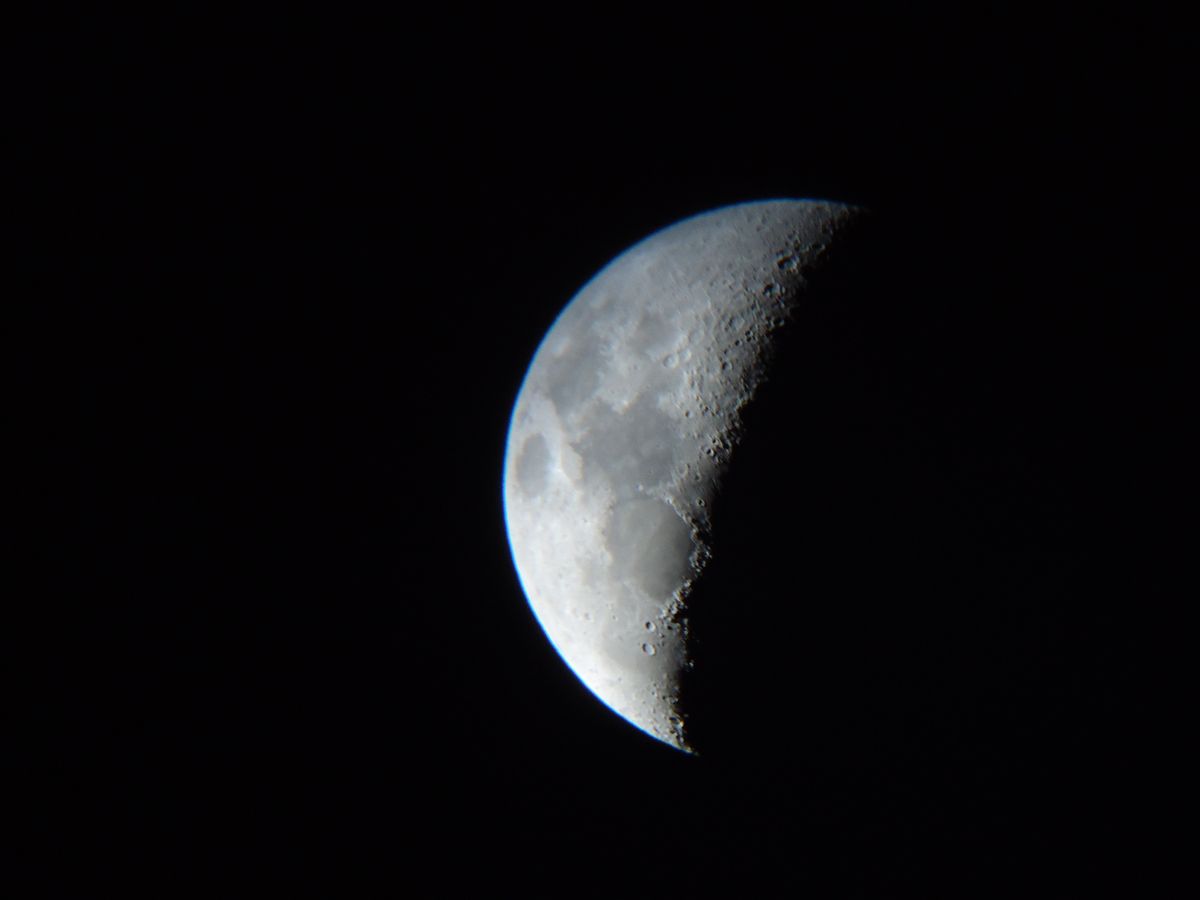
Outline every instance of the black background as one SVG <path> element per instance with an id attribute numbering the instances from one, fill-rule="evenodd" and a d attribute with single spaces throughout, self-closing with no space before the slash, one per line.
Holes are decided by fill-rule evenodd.
<path id="1" fill-rule="evenodd" d="M 1164 98 L 1184 48 L 1135 21 L 870 18 L 828 29 L 805 14 L 650 20 L 581 12 L 572 21 L 464 10 L 357 18 L 301 13 L 218 22 L 196 13 L 118 27 L 100 20 L 59 23 L 22 88 L 37 116 L 28 141 L 42 216 L 29 232 L 54 343 L 43 415 L 55 477 L 37 498 L 56 530 L 35 556 L 45 573 L 35 664 L 24 670 L 45 786 L 26 832 L 53 852 L 43 874 L 153 883 L 170 895 L 208 878 L 411 890 L 431 879 L 441 895 L 514 889 L 575 895 L 685 896 L 700 889 L 819 890 L 826 896 L 1075 895 L 1102 885 L 1152 883 L 1160 861 L 1151 716 L 1138 689 L 1148 612 L 1146 500 L 1159 438 L 1153 386 L 1171 325 L 1161 178 L 1175 121 Z M 565 669 L 528 611 L 507 551 L 499 485 L 507 420 L 528 361 L 563 303 L 614 254 L 667 223 L 726 203 L 774 197 L 822 197 L 869 206 L 870 224 L 817 283 L 719 502 L 718 556 L 694 616 L 701 664 L 692 689 L 710 712 L 707 753 L 691 759 L 651 740 L 607 712 Z"/>

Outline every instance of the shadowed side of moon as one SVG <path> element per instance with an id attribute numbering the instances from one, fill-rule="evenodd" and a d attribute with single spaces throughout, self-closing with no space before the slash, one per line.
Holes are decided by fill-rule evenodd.
<path id="1" fill-rule="evenodd" d="M 751 765 L 746 772 L 801 766 L 819 773 L 868 771 L 873 761 L 915 752 L 928 728 L 955 729 L 986 743 L 1011 720 L 1031 659 L 1046 660 L 1044 644 L 1062 637 L 1048 622 L 1066 576 L 1055 556 L 1055 490 L 1030 431 L 1039 421 L 1036 375 L 1020 373 L 1032 361 L 1009 356 L 994 334 L 978 331 L 979 311 L 1003 308 L 1016 277 L 1000 277 L 942 228 L 878 216 L 865 223 L 810 280 L 810 291 L 791 328 L 780 337 L 775 367 L 744 417 L 744 434 L 713 503 L 712 559 L 688 606 L 695 666 L 684 675 L 682 697 L 692 743 L 705 759 Z M 996 314 L 994 327 L 1008 329 L 1019 347 L 1026 329 L 1017 314 Z M 937 233 L 946 256 L 931 264 L 926 248 Z"/>

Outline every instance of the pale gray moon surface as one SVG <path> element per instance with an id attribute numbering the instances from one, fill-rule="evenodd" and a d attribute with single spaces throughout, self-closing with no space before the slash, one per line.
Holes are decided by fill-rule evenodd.
<path id="1" fill-rule="evenodd" d="M 804 200 L 776 200 L 735 205 L 692 217 L 655 233 L 616 258 L 583 287 L 555 321 L 536 352 L 520 390 L 511 419 L 504 466 L 505 517 L 513 558 L 529 604 L 549 640 L 570 668 L 601 701 L 638 728 L 679 749 L 690 750 L 680 694 L 681 676 L 690 665 L 686 603 L 709 555 L 710 509 L 714 490 L 739 441 L 740 414 L 769 370 L 773 338 L 787 323 L 805 288 L 805 276 L 856 210 L 844 204 Z"/>

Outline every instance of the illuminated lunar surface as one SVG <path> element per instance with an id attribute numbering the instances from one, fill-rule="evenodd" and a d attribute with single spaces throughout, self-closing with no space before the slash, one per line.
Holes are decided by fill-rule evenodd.
<path id="1" fill-rule="evenodd" d="M 802 200 L 776 200 L 731 206 L 690 218 L 657 232 L 615 259 L 582 288 L 553 324 L 536 353 L 518 395 L 508 435 L 504 476 L 505 515 L 512 553 L 527 600 L 549 640 L 571 669 L 601 701 L 638 728 L 679 749 L 688 750 L 685 710 L 680 707 L 680 678 L 690 665 L 686 602 L 708 559 L 712 494 L 739 441 L 740 414 L 769 370 L 773 340 L 804 293 L 805 276 L 856 211 L 843 204 Z"/>

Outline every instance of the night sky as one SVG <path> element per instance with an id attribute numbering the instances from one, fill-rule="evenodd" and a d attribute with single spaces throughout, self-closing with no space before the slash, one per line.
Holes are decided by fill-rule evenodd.
<path id="1" fill-rule="evenodd" d="M 43 216 L 31 232 L 56 353 L 38 409 L 54 437 L 43 507 L 57 530 L 35 553 L 46 594 L 18 685 L 32 715 L 39 797 L 25 835 L 52 850 L 43 876 L 157 885 L 168 898 L 200 883 L 353 886 L 422 897 L 514 890 L 561 896 L 687 896 L 701 889 L 826 896 L 1076 896 L 1102 885 L 1152 886 L 1163 844 L 1154 826 L 1156 756 L 1141 682 L 1154 584 L 1151 500 L 1162 431 L 1155 385 L 1171 323 L 1159 176 L 1173 121 L 1149 101 L 1182 52 L 1136 23 L 1109 23 L 1095 39 L 1072 22 L 867 20 L 829 30 L 797 14 L 695 21 L 556 21 L 466 11 L 351 19 L 332 12 L 224 22 L 178 15 L 121 29 L 99 20 L 59 24 L 45 43 L 62 57 L 27 80 L 55 102 L 38 103 L 28 148 Z M 500 484 L 507 421 L 528 362 L 559 309 L 611 257 L 662 226 L 731 202 L 778 197 L 828 198 L 868 206 L 871 222 L 816 283 L 720 497 L 710 604 L 698 610 L 697 708 L 714 710 L 710 753 L 690 759 L 621 722 L 586 691 L 547 644 L 526 604 L 506 547 Z"/>

